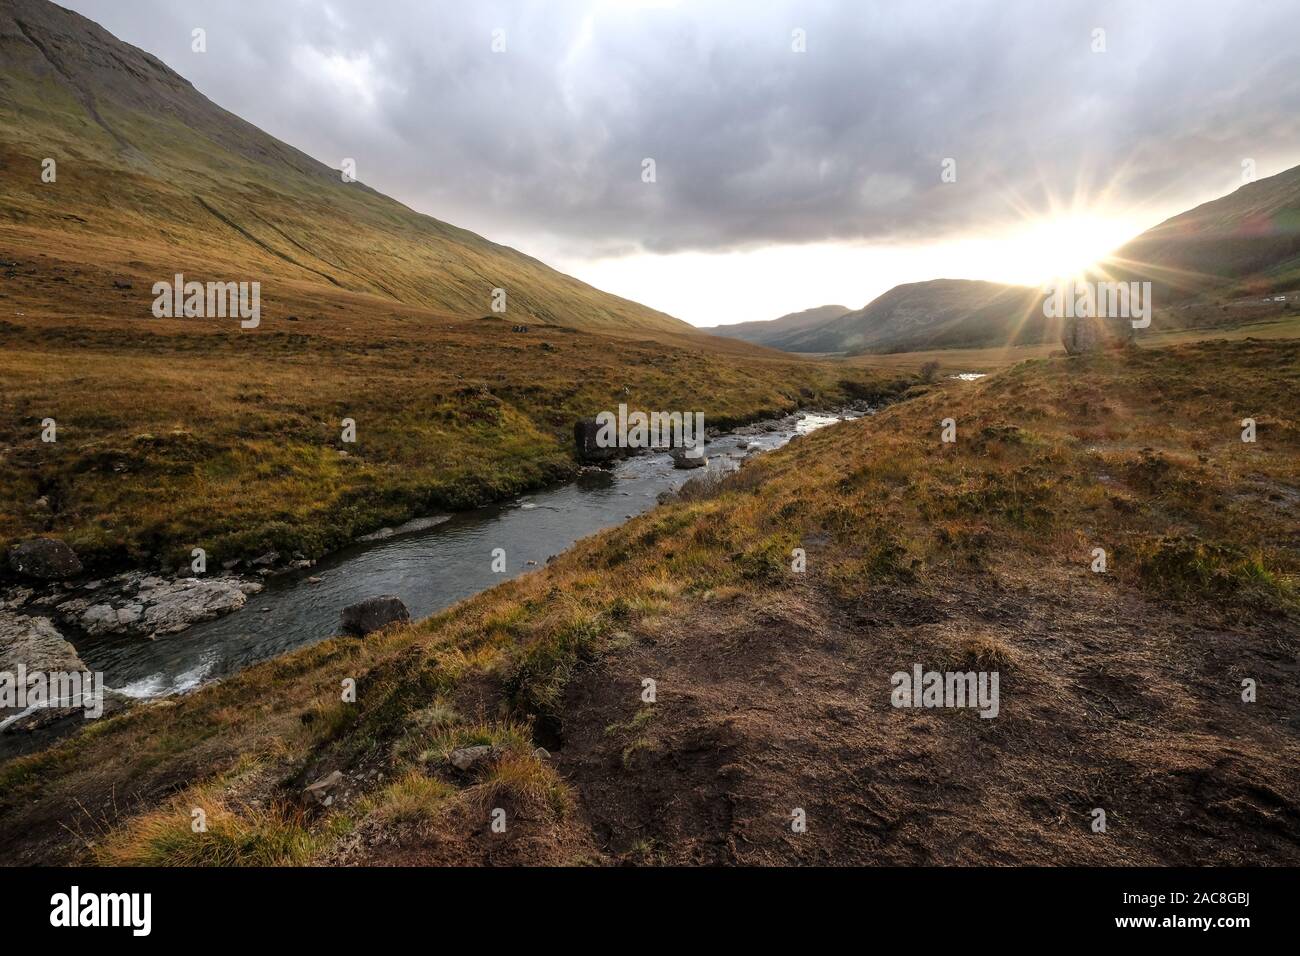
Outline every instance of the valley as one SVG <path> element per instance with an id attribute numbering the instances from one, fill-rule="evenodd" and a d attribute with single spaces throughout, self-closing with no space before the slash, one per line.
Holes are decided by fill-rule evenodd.
<path id="1" fill-rule="evenodd" d="M 424 620 L 363 638 L 335 638 L 249 668 L 221 684 L 108 719 L 43 753 L 10 761 L 0 772 L 0 833 L 18 860 L 180 863 L 834 862 L 1061 863 L 1294 862 L 1300 763 L 1288 702 L 1296 696 L 1297 464 L 1296 343 L 1198 342 L 1112 357 L 1030 360 L 974 383 L 947 380 L 872 417 L 819 430 L 617 528 L 589 537 L 545 566 Z M 958 711 L 893 712 L 888 675 L 914 662 L 1001 670 L 1001 713 L 992 721 Z M 338 770 L 330 809 L 302 809 L 294 794 Z M 504 806 L 513 824 L 502 841 L 485 840 L 483 806 Z M 205 806 L 214 824 L 202 840 L 189 839 L 189 807 Z M 808 810 L 807 840 L 782 829 L 793 806 Z M 457 770 L 449 755 L 475 746 L 492 759 Z M 1250 413 L 1260 422 L 1258 443 L 1242 444 L 1237 419 Z M 1087 827 L 1093 807 L 1106 807 L 1112 831 L 1100 838 Z M 1269 690 L 1249 705 L 1237 697 L 1243 675 Z M 1090 572 L 1090 550 L 1100 544 L 1112 556 L 1107 574 Z M 938 420 L 959 421 L 956 445 L 940 443 Z M 357 702 L 339 701 L 340 679 L 356 680 Z M 807 572 L 790 572 L 794 547 L 807 549 Z M 640 700 L 645 675 L 658 682 L 653 706 Z"/>
<path id="2" fill-rule="evenodd" d="M 353 58 L 312 44 L 359 11 L 339 9 L 290 39 L 258 27 L 275 55 L 258 94 L 282 66 L 343 86 L 314 143 L 346 134 L 352 158 L 323 161 L 226 110 L 161 59 L 48 0 L 0 0 L 0 674 L 99 674 L 113 693 L 92 720 L 66 700 L 8 704 L 0 716 L 0 864 L 61 867 L 1300 866 L 1300 166 L 1221 191 L 1222 169 L 1190 186 L 1159 166 L 1141 184 L 1219 196 L 1140 233 L 1068 280 L 1144 282 L 1137 335 L 1125 315 L 1044 315 L 1044 286 L 948 277 L 878 284 L 882 249 L 984 249 L 972 182 L 1029 217 L 1042 211 L 998 182 L 986 119 L 958 178 L 932 182 L 932 136 L 895 128 L 908 168 L 886 168 L 889 138 L 828 135 L 861 114 L 872 84 L 836 108 L 811 46 L 733 73 L 782 111 L 764 122 L 730 124 L 730 100 L 691 118 L 692 87 L 675 114 L 622 124 L 619 111 L 649 101 L 636 57 L 613 57 L 625 84 L 579 84 L 584 57 L 600 55 L 600 17 L 680 17 L 675 8 L 594 10 L 572 37 L 553 24 L 475 44 L 449 28 L 415 56 L 386 58 L 405 30 Z M 509 226 L 590 277 L 608 259 L 661 305 L 689 290 L 737 325 L 700 328 L 391 198 L 366 183 L 370 173 Z M 862 298 L 764 319 L 726 303 L 793 299 L 847 301 L 803 274 L 821 243 L 863 264 Z M 725 29 L 695 83 L 720 88 L 732 65 L 772 44 Z M 454 147 L 417 173 L 446 191 L 412 189 L 404 156 L 429 126 Z M 493 111 L 465 106 L 476 70 L 490 71 L 491 110 L 531 103 L 498 140 Z M 676 419 L 678 437 L 705 432 L 706 455 L 645 438 Z M 277 118 L 304 116 L 317 88 L 305 80 Z M 1046 236 L 1073 222 L 1044 185 Z M 259 55 L 214 29 L 212 58 Z M 696 33 L 650 34 L 685 61 Z M 935 251 L 925 274 L 974 271 Z M 751 277 L 716 295 L 723 262 Z M 419 87 L 420 71 L 446 69 L 454 82 Z M 607 144 L 627 180 L 601 178 Z M 470 156 L 470 194 L 449 161 Z M 565 56 L 541 57 L 553 27 Z M 1097 209 L 1129 221 L 1101 190 Z"/>

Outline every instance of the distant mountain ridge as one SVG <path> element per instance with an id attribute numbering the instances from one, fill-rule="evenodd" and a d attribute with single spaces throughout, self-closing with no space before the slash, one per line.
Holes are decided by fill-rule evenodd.
<path id="1" fill-rule="evenodd" d="M 773 322 L 756 322 L 705 330 L 717 335 L 732 333 L 735 338 L 792 352 L 825 353 L 889 352 L 983 346 L 1011 341 L 1028 343 L 1048 340 L 1059 332 L 1058 325 L 1042 318 L 1041 293 L 1036 289 L 974 280 L 939 279 L 896 286 L 858 310 L 847 310 L 819 321 L 789 322 L 816 310 L 795 314 Z"/>
<path id="2" fill-rule="evenodd" d="M 273 278 L 320 283 L 468 316 L 488 313 L 495 288 L 505 289 L 510 315 L 597 331 L 695 331 L 691 325 L 647 307 L 595 289 L 520 252 L 412 210 L 295 149 L 214 104 L 154 56 L 121 41 L 90 20 L 43 0 L 3 0 L 0 10 L 0 169 L 0 226 L 105 237 L 151 237 L 154 244 L 144 265 L 164 279 L 181 258 L 212 271 L 265 282 Z M 56 181 L 42 182 L 43 159 L 55 159 Z"/>
<path id="3" fill-rule="evenodd" d="M 896 352 L 932 349 L 981 347 L 1000 344 L 1027 344 L 1053 340 L 1059 333 L 1059 326 L 1043 317 L 1041 291 L 1036 288 L 965 279 L 938 279 L 896 286 L 861 309 L 805 333 L 797 341 L 800 351 Z"/>
<path id="4" fill-rule="evenodd" d="M 700 329 L 710 334 L 777 348 L 784 348 L 782 342 L 804 330 L 827 322 L 853 311 L 844 305 L 825 305 L 785 315 L 773 320 L 760 320 Z"/>

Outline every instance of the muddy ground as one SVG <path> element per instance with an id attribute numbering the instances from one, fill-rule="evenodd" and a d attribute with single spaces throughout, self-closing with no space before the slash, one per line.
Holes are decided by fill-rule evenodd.
<path id="1" fill-rule="evenodd" d="M 811 579 L 805 586 L 757 596 L 722 597 L 629 631 L 627 646 L 584 669 L 568 689 L 561 723 L 545 731 L 557 767 L 574 792 L 575 805 L 562 822 L 524 818 L 496 840 L 488 839 L 486 816 L 465 814 L 435 836 L 385 834 L 369 846 L 364 833 L 348 847 L 349 863 L 563 863 L 916 865 L 1121 864 L 1251 865 L 1300 863 L 1300 673 L 1296 636 L 1282 620 L 1211 623 L 1129 593 L 1113 592 L 1064 573 L 1028 572 L 994 590 L 986 578 L 946 589 L 886 588 L 856 606 L 842 606 Z M 972 710 L 892 708 L 890 675 L 916 663 L 928 669 L 998 670 L 1001 712 L 989 720 Z M 1257 680 L 1258 702 L 1241 701 L 1242 678 Z M 646 676 L 656 681 L 656 702 L 648 707 L 641 699 Z M 794 809 L 805 810 L 806 832 L 791 829 Z M 1106 832 L 1093 832 L 1095 809 L 1105 810 Z M 479 706 L 488 707 L 495 689 L 478 687 Z"/>

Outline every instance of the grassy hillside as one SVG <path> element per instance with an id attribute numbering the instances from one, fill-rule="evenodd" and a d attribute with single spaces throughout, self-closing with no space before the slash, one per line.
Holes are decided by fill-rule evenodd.
<path id="1" fill-rule="evenodd" d="M 979 281 L 942 279 L 896 286 L 861 309 L 784 338 L 778 346 L 789 351 L 814 352 L 884 353 L 946 348 L 970 348 L 1057 341 L 1060 330 L 1043 318 L 1041 294 L 1035 289 Z"/>
<path id="2" fill-rule="evenodd" d="M 1153 281 L 1161 304 L 1202 293 L 1224 296 L 1295 290 L 1300 286 L 1300 166 L 1279 174 L 1244 185 L 1229 195 L 1197 207 L 1163 222 L 1120 248 L 1104 266 L 1104 273 L 1117 278 Z"/>
<path id="3" fill-rule="evenodd" d="M 247 331 L 226 320 L 137 318 L 138 297 L 149 278 L 88 265 L 102 260 L 103 246 L 58 235 L 37 248 L 0 226 L 0 260 L 17 263 L 0 271 L 0 542 L 45 532 L 64 537 L 95 567 L 162 562 L 174 569 L 195 545 L 222 560 L 277 550 L 319 554 L 385 524 L 430 511 L 470 506 L 568 476 L 573 470 L 573 421 L 622 402 L 649 410 L 703 410 L 710 426 L 772 415 L 803 405 L 830 405 L 901 377 L 813 363 L 737 342 L 657 332 L 651 338 L 603 335 L 536 324 L 519 333 L 510 318 L 464 318 L 304 282 L 278 285 L 264 297 L 262 327 Z M 41 442 L 41 422 L 50 417 L 58 423 L 57 443 Z M 341 442 L 343 418 L 356 421 L 357 443 Z M 135 256 L 137 244 L 123 241 L 114 246 L 123 257 Z"/>
<path id="4" fill-rule="evenodd" d="M 702 335 L 676 319 L 593 289 L 515 251 L 410 210 L 339 174 L 219 108 L 156 59 L 117 40 L 89 21 L 42 0 L 13 0 L 0 13 L 0 343 L 0 544 L 37 533 L 63 536 L 95 570 L 160 562 L 172 569 L 197 545 L 219 561 L 274 550 L 318 555 L 377 527 L 415 514 L 481 503 L 570 475 L 572 421 L 623 401 L 648 410 L 702 410 L 712 426 L 788 411 L 796 405 L 840 402 L 876 375 L 821 367 Z M 243 330 L 236 319 L 154 319 L 152 285 L 179 272 L 193 280 L 261 282 L 261 326 Z M 357 422 L 357 444 L 341 443 L 343 418 Z M 41 442 L 41 421 L 56 420 L 58 442 Z M 490 311 L 495 287 L 507 292 L 507 312 Z M 55 181 L 41 180 L 44 157 L 57 160 Z"/>
<path id="5" fill-rule="evenodd" d="M 336 639 L 255 667 L 216 687 L 107 720 L 44 753 L 0 768 L 0 840 L 11 862 L 84 860 L 103 863 L 632 863 L 1295 864 L 1300 861 L 1300 746 L 1295 733 L 1300 565 L 1300 343 L 1241 341 L 1025 362 L 977 383 L 946 382 L 870 418 L 826 428 L 751 463 L 723 483 L 696 482 L 675 502 L 587 540 L 546 566 L 419 623 L 363 639 Z M 968 710 L 898 710 L 890 706 L 890 674 L 916 665 L 999 672 L 1001 713 L 989 721 Z M 306 808 L 300 788 L 338 769 L 347 779 L 329 810 Z M 446 762 L 453 748 L 493 744 L 492 756 L 465 773 Z M 358 702 L 338 700 L 343 677 L 358 678 Z M 1258 420 L 1258 442 L 1240 441 L 1240 419 Z M 940 442 L 940 419 L 957 420 L 957 442 Z M 208 833 L 190 830 L 192 807 L 207 810 Z M 792 808 L 807 811 L 808 832 L 790 832 Z M 790 571 L 793 548 L 807 550 L 807 573 Z M 641 702 L 643 677 L 657 680 L 657 702 Z M 492 809 L 506 810 L 507 832 L 489 830 Z M 1107 833 L 1090 830 L 1094 808 L 1106 809 Z M 1242 702 L 1242 679 L 1258 682 L 1258 701 Z M 1091 572 L 1096 547 L 1107 550 L 1108 572 Z"/>
<path id="6" fill-rule="evenodd" d="M 411 210 L 365 186 L 365 164 L 357 172 L 363 182 L 343 183 L 341 174 L 218 107 L 154 57 L 115 38 L 90 21 L 44 0 L 9 0 L 0 11 L 0 169 L 0 219 L 19 242 L 41 245 L 62 233 L 70 238 L 117 236 L 153 240 L 136 244 L 129 258 L 108 247 L 100 264 L 150 277 L 136 297 L 141 317 L 149 316 L 148 286 L 188 266 L 191 279 L 260 281 L 268 293 L 283 283 L 305 281 L 465 315 L 488 313 L 494 288 L 505 288 L 510 317 L 606 331 L 691 330 L 689 325 L 652 309 L 596 290 L 512 249 Z M 57 181 L 42 182 L 43 159 L 56 160 Z"/>
<path id="7" fill-rule="evenodd" d="M 970 280 L 933 280 L 896 286 L 857 311 L 829 305 L 765 322 L 753 322 L 704 330 L 716 335 L 732 337 L 786 351 L 813 353 L 884 353 L 944 349 L 1034 345 L 1059 340 L 1059 324 L 1043 319 L 1041 294 L 1034 289 Z"/>

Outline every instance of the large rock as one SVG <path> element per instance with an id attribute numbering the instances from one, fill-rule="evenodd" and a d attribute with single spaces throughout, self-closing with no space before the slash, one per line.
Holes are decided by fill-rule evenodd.
<path id="1" fill-rule="evenodd" d="M 9 564 L 14 571 L 25 576 L 46 580 L 64 579 L 82 572 L 82 564 L 71 547 L 59 540 L 51 538 L 33 538 L 19 543 L 11 548 L 9 555 Z"/>
<path id="2" fill-rule="evenodd" d="M 87 670 L 75 649 L 47 619 L 0 612 L 0 672 L 6 673 L 5 681 L 16 681 L 20 668 L 26 672 L 29 688 L 32 676 L 38 674 L 81 673 Z M 64 707 L 52 701 L 43 706 L 29 706 L 25 708 L 0 706 L 0 732 L 31 730 L 75 713 L 84 705 L 89 706 L 90 701 L 73 697 Z"/>
<path id="3" fill-rule="evenodd" d="M 708 461 L 707 456 L 702 448 L 698 449 L 698 454 L 693 456 L 688 453 L 688 449 L 682 448 L 672 448 L 669 453 L 676 469 L 691 469 L 705 467 Z"/>
<path id="4" fill-rule="evenodd" d="M 50 621 L 41 617 L 33 617 L 0 611 L 0 671 L 15 672 L 20 663 L 30 672 L 85 671 L 85 667 L 73 645 L 64 638 Z"/>
<path id="5" fill-rule="evenodd" d="M 342 627 L 348 632 L 364 635 L 393 623 L 410 621 L 410 615 L 408 609 L 398 597 L 391 595 L 384 595 L 370 598 L 344 608 L 341 615 Z"/>
<path id="6" fill-rule="evenodd" d="M 1065 318 L 1062 328 L 1062 342 L 1068 354 L 1075 355 L 1123 347 L 1131 344 L 1133 337 L 1133 328 L 1130 320 L 1093 317 Z"/>
<path id="7" fill-rule="evenodd" d="M 610 460 L 623 454 L 624 450 L 615 446 L 603 447 L 597 444 L 597 437 L 600 427 L 595 418 L 576 421 L 574 428 L 576 454 L 579 461 L 585 462 Z"/>
<path id="8" fill-rule="evenodd" d="M 246 602 L 248 594 L 261 590 L 261 585 L 232 578 L 197 579 L 187 578 L 143 588 L 136 594 L 134 603 L 146 607 L 138 624 L 132 621 L 133 627 L 146 633 L 163 635 L 179 632 L 198 622 L 211 619 L 242 607 Z M 118 612 L 119 621 L 123 610 L 131 614 L 131 605 Z"/>

